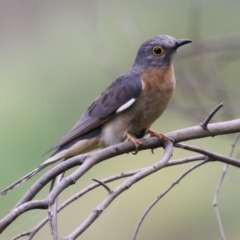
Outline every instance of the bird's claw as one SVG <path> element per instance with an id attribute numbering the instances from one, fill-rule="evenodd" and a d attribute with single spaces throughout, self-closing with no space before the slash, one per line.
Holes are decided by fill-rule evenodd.
<path id="1" fill-rule="evenodd" d="M 171 141 L 171 139 L 167 136 L 161 133 L 156 132 L 151 130 L 148 130 L 148 132 L 150 135 L 150 137 L 159 137 L 157 138 L 162 139 L 166 141 Z"/>
<path id="2" fill-rule="evenodd" d="M 135 155 L 137 154 L 142 143 L 141 142 L 141 141 L 129 134 L 127 134 L 127 138 L 126 138 L 125 142 L 129 142 L 129 141 L 134 143 L 135 147 L 135 152 L 131 153 Z"/>

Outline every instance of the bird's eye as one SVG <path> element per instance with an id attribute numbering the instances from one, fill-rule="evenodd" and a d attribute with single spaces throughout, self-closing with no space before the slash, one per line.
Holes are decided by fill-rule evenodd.
<path id="1" fill-rule="evenodd" d="M 155 46 L 154 48 L 153 46 L 152 53 L 156 56 L 160 56 L 164 53 L 164 49 L 160 46 Z"/>

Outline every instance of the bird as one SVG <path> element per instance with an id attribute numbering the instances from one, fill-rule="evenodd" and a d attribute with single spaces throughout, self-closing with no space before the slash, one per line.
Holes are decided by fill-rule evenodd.
<path id="1" fill-rule="evenodd" d="M 120 76 L 114 81 L 92 103 L 82 115 L 79 121 L 74 125 L 72 129 L 46 152 L 49 153 L 56 150 L 48 159 L 32 171 L 0 192 L 0 196 L 5 195 L 23 182 L 29 179 L 44 168 L 60 160 L 65 159 L 97 149 L 106 147 L 126 141 L 134 142 L 137 152 L 142 140 L 146 135 L 168 138 L 166 136 L 150 129 L 151 125 L 160 117 L 168 105 L 175 89 L 175 77 L 173 65 L 174 58 L 179 47 L 192 42 L 190 39 L 176 39 L 168 35 L 158 35 L 142 43 L 139 48 L 134 62 L 131 68 L 124 74 Z"/>

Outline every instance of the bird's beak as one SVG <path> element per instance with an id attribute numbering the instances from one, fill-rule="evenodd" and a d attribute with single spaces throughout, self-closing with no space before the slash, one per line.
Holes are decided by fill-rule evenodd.
<path id="1" fill-rule="evenodd" d="M 181 39 L 177 40 L 176 44 L 177 48 L 184 45 L 192 42 L 192 40 L 188 39 Z"/>

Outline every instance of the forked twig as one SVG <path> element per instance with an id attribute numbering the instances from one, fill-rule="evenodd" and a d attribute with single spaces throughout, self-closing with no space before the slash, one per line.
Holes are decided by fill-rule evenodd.
<path id="1" fill-rule="evenodd" d="M 164 153 L 161 159 L 156 163 L 148 167 L 144 168 L 140 171 L 134 175 L 123 182 L 114 189 L 114 193 L 112 194 L 108 194 L 108 195 L 90 214 L 79 227 L 77 227 L 74 231 L 64 238 L 62 239 L 64 240 L 71 239 L 75 239 L 89 227 L 100 215 L 111 202 L 119 195 L 124 191 L 128 189 L 134 184 L 139 181 L 139 180 L 144 178 L 163 168 L 167 163 L 171 157 L 173 152 L 173 145 L 171 141 L 167 141 L 166 143 L 165 141 L 165 148 Z"/>
<path id="2" fill-rule="evenodd" d="M 150 211 L 155 205 L 157 203 L 176 185 L 187 175 L 192 171 L 202 165 L 208 162 L 208 160 L 201 161 L 203 162 L 198 163 L 190 168 L 178 177 L 169 187 L 158 196 L 157 197 L 150 205 L 145 211 L 141 217 L 138 223 L 134 233 L 133 240 L 136 240 L 137 238 L 138 233 L 143 222 L 143 221 L 147 215 Z"/>
<path id="3" fill-rule="evenodd" d="M 76 181 L 95 165 L 112 157 L 132 151 L 136 147 L 130 142 L 128 143 L 122 143 L 91 153 L 85 154 L 75 157 L 69 159 L 52 168 L 52 169 L 41 177 L 30 189 L 19 202 L 16 207 L 3 218 L 0 221 L 0 230 L 1 232 L 11 224 L 14 220 L 27 211 L 34 209 L 47 209 L 50 203 L 50 206 L 61 192 Z M 89 216 L 84 223 L 67 236 L 67 238 L 77 236 L 93 223 L 102 211 L 119 195 L 126 190 L 132 185 L 160 169 L 166 166 L 166 162 L 161 162 L 161 161 L 140 170 L 123 182 L 115 189 L 113 194 L 109 194 L 101 204 Z M 168 133 L 167 136 L 172 137 L 178 142 L 186 141 L 192 139 L 203 138 L 213 135 L 211 134 L 217 135 L 226 134 L 240 131 L 240 119 L 235 119 L 235 120 L 210 124 L 208 126 L 210 133 L 197 126 L 181 129 Z M 49 182 L 58 175 L 76 166 L 80 166 L 76 170 L 55 186 L 53 190 L 49 193 L 47 197 L 41 200 L 33 200 L 34 196 Z M 206 151 L 196 151 L 206 155 L 211 155 L 219 161 L 231 164 L 240 168 L 240 162 L 235 159 L 216 154 Z M 142 146 L 140 150 L 156 148 L 162 146 L 158 138 L 147 138 L 142 142 Z M 181 163 L 185 163 L 189 161 L 195 161 L 196 159 L 189 158 L 188 160 L 184 159 Z M 168 161 L 171 156 L 170 151 L 163 160 Z M 167 164 L 171 165 L 180 164 L 179 160 L 174 163 L 172 161 Z M 32 231 L 28 239 L 32 239 L 31 235 L 34 235 Z"/>
<path id="4" fill-rule="evenodd" d="M 98 183 L 94 183 L 87 187 L 82 190 L 68 199 L 63 203 L 59 206 L 57 211 L 59 212 L 62 210 L 70 204 L 92 190 L 100 186 L 100 184 Z M 205 158 L 205 156 L 201 155 L 197 155 L 195 156 L 189 157 L 176 160 L 173 160 L 167 163 L 168 164 L 164 167 L 168 167 L 183 164 L 206 159 Z M 119 179 L 128 177 L 132 176 L 141 170 L 140 168 L 139 170 L 129 171 L 131 172 L 120 173 L 116 175 L 106 178 L 100 181 L 106 183 L 114 181 Z M 37 224 L 33 229 L 29 231 L 29 239 L 27 240 L 31 240 L 35 235 L 48 221 L 48 217 L 45 217 L 42 221 Z M 208 160 L 211 161 L 211 160 L 212 159 Z"/>
<path id="5" fill-rule="evenodd" d="M 228 164 L 224 164 L 222 171 L 222 173 L 218 182 L 215 193 L 213 201 L 213 203 L 212 203 L 214 208 L 218 224 L 222 240 L 226 240 L 226 238 L 224 230 L 221 219 L 220 212 L 218 206 L 218 199 L 220 191 L 220 189 L 222 185 L 224 178 L 228 170 Z M 240 137 L 240 133 L 237 133 L 237 134 L 231 146 L 231 150 L 229 156 L 230 157 L 232 157 L 235 147 Z"/>
<path id="6" fill-rule="evenodd" d="M 29 236 L 30 235 L 30 231 L 26 232 L 25 232 L 18 235 L 11 239 L 12 240 L 16 240 L 20 238 L 25 236 Z"/>

